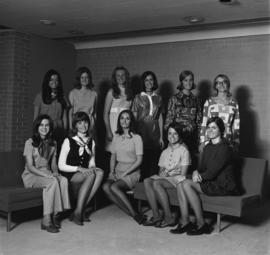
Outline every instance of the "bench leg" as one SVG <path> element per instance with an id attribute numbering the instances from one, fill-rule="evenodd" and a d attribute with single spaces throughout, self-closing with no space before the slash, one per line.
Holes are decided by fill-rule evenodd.
<path id="1" fill-rule="evenodd" d="M 221 229 L 221 214 L 219 213 L 217 213 L 217 233 L 219 233 Z"/>
<path id="2" fill-rule="evenodd" d="M 11 212 L 8 212 L 7 215 L 7 232 L 10 232 L 11 226 Z"/>

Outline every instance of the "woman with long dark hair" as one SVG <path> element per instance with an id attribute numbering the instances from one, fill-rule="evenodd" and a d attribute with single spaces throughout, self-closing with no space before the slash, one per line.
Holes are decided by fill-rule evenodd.
<path id="1" fill-rule="evenodd" d="M 65 131 L 67 130 L 67 115 L 68 105 L 67 101 L 64 96 L 61 75 L 55 70 L 50 68 L 46 73 L 43 79 L 42 86 L 42 92 L 36 95 L 34 102 L 34 121 L 40 114 L 47 114 L 52 119 L 53 123 L 53 135 L 57 142 L 58 148 L 60 147 L 65 135 Z"/>
<path id="2" fill-rule="evenodd" d="M 134 114 L 137 124 L 138 129 L 138 133 L 142 136 L 144 147 L 144 154 L 141 172 L 141 178 L 142 180 L 153 175 L 157 173 L 157 165 L 160 153 L 164 145 L 163 136 L 163 115 L 162 117 L 163 107 L 162 98 L 156 91 L 158 88 L 158 84 L 156 76 L 152 71 L 146 71 L 141 75 L 141 80 L 143 91 L 139 94 L 135 96 L 132 106 L 132 110 Z"/>
<path id="3" fill-rule="evenodd" d="M 120 113 L 118 119 L 117 126 L 117 130 L 112 142 L 112 146 L 110 164 L 110 173 L 107 182 L 103 185 L 103 189 L 107 195 L 110 200 L 114 203 L 127 214 L 132 217 L 140 224 L 143 222 L 143 217 L 136 212 L 132 206 L 126 194 L 126 191 L 130 190 L 139 182 L 140 174 L 140 166 L 142 161 L 143 153 L 143 145 L 141 137 L 135 133 L 135 120 L 133 114 L 130 110 L 125 110 Z"/>
<path id="4" fill-rule="evenodd" d="M 58 171 L 56 159 L 56 142 L 52 139 L 53 125 L 51 118 L 47 115 L 39 115 L 35 120 L 33 124 L 33 136 L 25 142 L 24 154 L 26 161 L 25 169 L 22 175 L 22 177 L 25 187 L 38 187 L 43 188 L 43 219 L 41 225 L 41 229 L 46 230 L 51 233 L 55 233 L 59 232 L 60 224 L 57 214 L 65 209 L 69 209 L 70 205 L 68 193 L 68 184 L 67 179 L 59 174 Z"/>

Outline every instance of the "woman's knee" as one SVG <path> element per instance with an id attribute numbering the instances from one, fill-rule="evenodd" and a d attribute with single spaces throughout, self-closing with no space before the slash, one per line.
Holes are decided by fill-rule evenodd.
<path id="1" fill-rule="evenodd" d="M 106 193 L 111 193 L 111 183 L 107 182 L 103 184 L 102 187 L 103 191 Z"/>

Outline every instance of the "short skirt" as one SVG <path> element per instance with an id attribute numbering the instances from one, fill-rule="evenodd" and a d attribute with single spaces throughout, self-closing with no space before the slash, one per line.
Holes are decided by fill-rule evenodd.
<path id="1" fill-rule="evenodd" d="M 154 175 L 149 178 L 156 180 L 161 179 L 167 180 L 169 182 L 175 187 L 181 182 L 186 179 L 186 177 L 182 175 L 171 176 L 167 177 L 162 177 L 158 175 Z"/>
<path id="2" fill-rule="evenodd" d="M 133 163 L 129 163 L 117 162 L 117 164 L 115 168 L 116 178 L 117 180 L 121 180 L 125 182 L 130 189 L 133 189 L 135 185 L 139 182 L 140 176 L 140 170 L 139 168 L 135 171 L 130 174 L 127 175 L 123 177 L 121 177 L 126 171 Z M 113 176 L 108 176 L 110 177 L 108 178 L 113 180 Z"/>

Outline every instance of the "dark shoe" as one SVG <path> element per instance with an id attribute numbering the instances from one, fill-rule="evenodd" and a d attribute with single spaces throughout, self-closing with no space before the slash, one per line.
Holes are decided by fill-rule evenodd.
<path id="1" fill-rule="evenodd" d="M 143 226 L 154 226 L 163 219 L 160 218 L 154 219 L 152 216 L 150 219 L 143 222 Z"/>
<path id="2" fill-rule="evenodd" d="M 145 220 L 144 216 L 140 214 L 138 214 L 133 217 L 136 222 L 140 225 L 143 224 L 143 223 Z"/>
<path id="3" fill-rule="evenodd" d="M 197 235 L 206 234 L 210 234 L 212 231 L 211 227 L 206 223 L 204 225 L 199 228 L 194 228 L 188 231 L 187 230 L 187 235 Z"/>
<path id="4" fill-rule="evenodd" d="M 61 223 L 59 215 L 54 215 L 52 218 L 53 225 L 57 228 L 60 229 L 61 227 Z"/>
<path id="5" fill-rule="evenodd" d="M 41 224 L 41 228 L 42 230 L 46 230 L 47 232 L 54 233 L 58 233 L 59 231 L 59 229 L 54 226 L 55 225 L 50 224 L 47 226 L 42 223 Z"/>
<path id="6" fill-rule="evenodd" d="M 191 230 L 195 228 L 195 225 L 193 223 L 189 222 L 189 223 L 183 226 L 179 223 L 175 229 L 171 229 L 170 232 L 170 233 L 175 234 L 181 234 Z"/>
<path id="7" fill-rule="evenodd" d="M 88 213 L 84 212 L 83 215 L 83 219 L 82 217 L 83 222 L 91 222 L 91 219 L 89 218 L 90 216 Z"/>
<path id="8" fill-rule="evenodd" d="M 81 217 L 78 216 L 73 213 L 69 216 L 69 220 L 74 222 L 76 224 L 81 226 L 84 225 L 82 220 Z"/>

